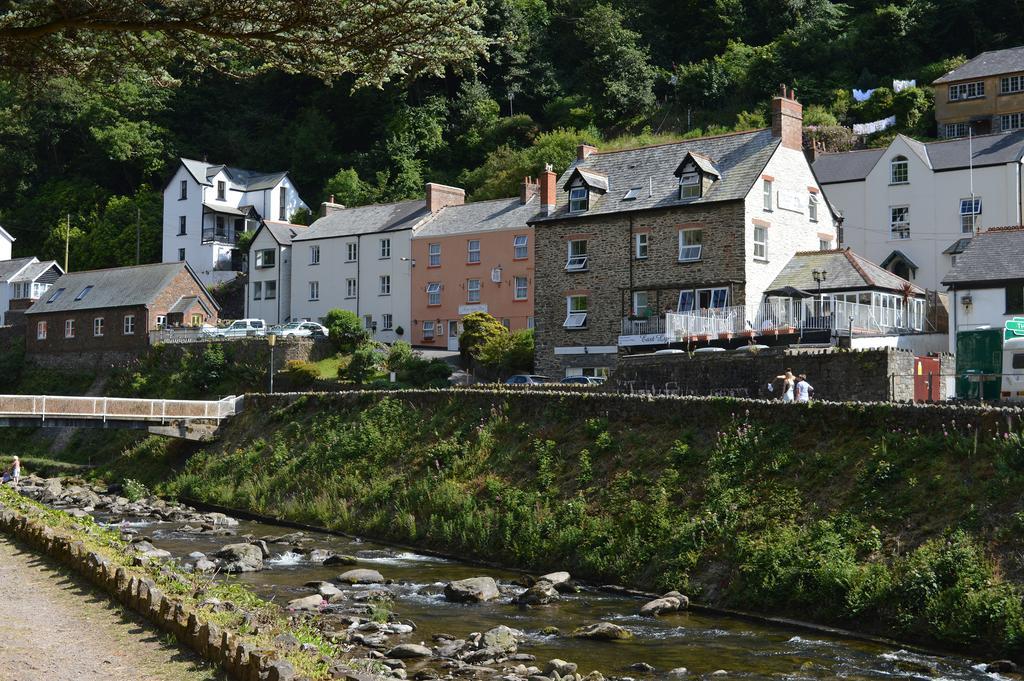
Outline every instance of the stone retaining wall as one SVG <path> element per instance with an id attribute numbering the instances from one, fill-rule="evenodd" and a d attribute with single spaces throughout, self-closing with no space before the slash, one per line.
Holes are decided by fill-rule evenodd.
<path id="1" fill-rule="evenodd" d="M 204 619 L 202 613 L 194 611 L 180 601 L 163 594 L 154 581 L 144 574 L 113 564 L 101 554 L 89 550 L 72 533 L 51 528 L 43 522 L 26 514 L 0 506 L 0 531 L 16 538 L 63 564 L 164 631 L 173 634 L 180 643 L 190 648 L 203 658 L 223 668 L 231 679 L 238 681 L 299 681 L 292 665 L 281 657 L 279 650 L 261 648 L 242 642 L 236 634 Z"/>

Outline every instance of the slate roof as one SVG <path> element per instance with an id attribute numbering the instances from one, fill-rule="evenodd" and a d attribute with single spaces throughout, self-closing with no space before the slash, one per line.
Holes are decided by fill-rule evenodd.
<path id="1" fill-rule="evenodd" d="M 947 83 L 990 76 L 1024 71 L 1024 46 L 999 50 L 983 52 L 959 67 L 936 79 L 933 84 Z"/>
<path id="2" fill-rule="evenodd" d="M 1024 228 L 1020 227 L 990 228 L 974 236 L 966 249 L 958 255 L 956 264 L 943 280 L 943 284 L 952 288 L 961 288 L 968 284 L 981 283 L 989 283 L 996 285 L 1003 281 L 1024 279 Z"/>
<path id="3" fill-rule="evenodd" d="M 316 220 L 308 229 L 294 238 L 294 242 L 393 231 L 413 228 L 422 220 L 431 215 L 423 199 L 386 204 L 377 204 L 344 209 L 329 214 Z"/>
<path id="4" fill-rule="evenodd" d="M 953 242 L 950 246 L 943 250 L 943 254 L 953 255 L 957 255 L 964 252 L 971 242 L 972 238 L 968 237 L 966 238 L 961 238 Z"/>
<path id="5" fill-rule="evenodd" d="M 971 140 L 963 138 L 922 143 L 902 135 L 898 136 L 906 142 L 928 167 L 935 171 L 947 171 L 970 167 L 969 158 L 973 152 L 973 166 L 979 167 L 1019 162 L 1024 156 L 1024 130 L 976 136 Z M 820 184 L 826 184 L 864 180 L 880 159 L 892 153 L 890 148 L 872 149 L 821 155 L 812 165 Z"/>
<path id="6" fill-rule="evenodd" d="M 19 274 L 22 269 L 37 260 L 33 257 L 0 261 L 0 282 L 5 282 L 10 281 L 12 277 Z"/>
<path id="7" fill-rule="evenodd" d="M 168 286 L 177 274 L 185 269 L 195 276 L 185 263 L 173 262 L 68 273 L 63 275 L 56 281 L 48 292 L 27 310 L 25 314 L 32 314 L 135 306 L 151 304 L 160 292 Z M 87 285 L 94 287 L 82 300 L 74 300 Z M 52 303 L 47 302 L 55 292 L 63 288 L 63 293 Z"/>
<path id="8" fill-rule="evenodd" d="M 32 263 L 16 276 L 12 281 L 17 281 L 21 282 L 26 281 L 31 282 L 35 280 L 50 269 L 56 266 L 60 270 L 55 260 L 48 261 L 44 261 Z"/>
<path id="9" fill-rule="evenodd" d="M 298 234 L 303 232 L 309 228 L 307 226 L 275 221 L 265 221 L 263 223 L 277 242 L 282 245 L 290 245 L 292 241 Z"/>
<path id="10" fill-rule="evenodd" d="M 254 171 L 218 164 L 211 164 L 203 161 L 181 158 L 181 162 L 199 183 L 208 186 L 213 186 L 212 178 L 222 170 L 228 175 L 232 188 L 244 191 L 254 191 L 273 188 L 287 175 L 287 171 L 279 171 L 270 173 Z"/>
<path id="11" fill-rule="evenodd" d="M 538 214 L 540 198 L 535 195 L 525 204 L 521 203 L 519 197 L 476 202 L 444 208 L 416 232 L 416 238 L 437 237 L 452 235 L 526 228 L 528 221 Z"/>
<path id="12" fill-rule="evenodd" d="M 618 151 L 595 152 L 582 162 L 574 162 L 558 180 L 555 211 L 549 216 L 539 216 L 530 221 L 537 223 L 571 217 L 587 217 L 626 211 L 664 208 L 744 199 L 780 143 L 780 139 L 772 136 L 771 131 L 764 129 Z M 688 152 L 708 158 L 722 176 L 703 197 L 693 199 L 679 199 L 679 179 L 674 173 Z M 566 182 L 577 168 L 606 177 L 608 184 L 607 194 L 591 197 L 591 206 L 588 211 L 577 214 L 568 214 L 568 193 L 565 189 Z M 635 200 L 622 201 L 625 194 L 633 187 L 642 188 Z"/>
<path id="13" fill-rule="evenodd" d="M 808 251 L 795 254 L 767 289 L 776 290 L 787 286 L 813 293 L 819 290 L 813 276 L 813 270 L 826 270 L 826 280 L 822 283 L 821 290 L 826 292 L 874 289 L 902 292 L 904 286 L 909 284 L 914 294 L 923 296 L 925 291 L 919 287 L 854 253 L 848 248 L 825 251 Z"/>

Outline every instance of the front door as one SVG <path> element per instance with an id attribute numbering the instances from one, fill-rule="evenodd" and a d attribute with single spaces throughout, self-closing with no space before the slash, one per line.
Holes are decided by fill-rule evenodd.
<path id="1" fill-rule="evenodd" d="M 459 328 L 460 324 L 457 320 L 448 320 L 448 350 L 452 352 L 459 352 L 459 338 L 460 332 Z"/>

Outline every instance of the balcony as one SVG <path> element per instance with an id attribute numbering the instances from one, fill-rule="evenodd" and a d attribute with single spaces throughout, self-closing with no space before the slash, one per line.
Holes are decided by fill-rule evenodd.
<path id="1" fill-rule="evenodd" d="M 235 245 L 237 242 L 237 233 L 233 227 L 225 225 L 222 229 L 215 226 L 204 226 L 202 232 L 202 244 L 218 244 Z"/>
<path id="2" fill-rule="evenodd" d="M 708 340 L 738 335 L 748 328 L 745 318 L 745 309 L 742 305 L 718 308 L 711 308 L 678 313 L 666 313 L 666 334 L 675 342 L 695 340 Z"/>
<path id="3" fill-rule="evenodd" d="M 620 347 L 667 344 L 670 340 L 665 332 L 665 318 L 660 316 L 641 318 L 630 317 L 622 319 L 621 333 L 617 342 Z"/>

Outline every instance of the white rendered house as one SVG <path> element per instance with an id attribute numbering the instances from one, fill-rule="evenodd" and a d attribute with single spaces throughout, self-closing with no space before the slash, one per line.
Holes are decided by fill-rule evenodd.
<path id="1" fill-rule="evenodd" d="M 40 261 L 34 257 L 0 261 L 0 326 L 12 325 L 15 315 L 11 313 L 19 313 L 27 309 L 47 291 L 53 283 L 64 273 L 61 267 L 54 261 Z"/>
<path id="2" fill-rule="evenodd" d="M 183 261 L 188 263 L 207 286 L 233 280 L 242 270 L 241 256 L 235 247 L 239 234 L 257 229 L 263 219 L 288 222 L 296 210 L 308 208 L 299 196 L 286 172 L 262 173 L 182 158 L 180 165 L 163 190 L 163 262 Z"/>
<path id="3" fill-rule="evenodd" d="M 245 317 L 263 319 L 268 325 L 283 324 L 291 321 L 292 242 L 295 237 L 307 230 L 307 226 L 265 220 L 255 234 L 249 248 L 247 261 L 249 277 L 246 288 Z"/>
<path id="4" fill-rule="evenodd" d="M 1022 161 L 1024 154 L 1024 131 L 923 143 L 899 134 L 886 148 L 822 155 L 812 166 L 830 203 L 843 215 L 841 243 L 868 259 L 928 290 L 942 290 L 942 282 L 974 235 L 993 227 L 1021 225 Z"/>
<path id="5" fill-rule="evenodd" d="M 0 226 L 0 261 L 10 260 L 12 253 L 12 245 L 15 238 Z"/>

